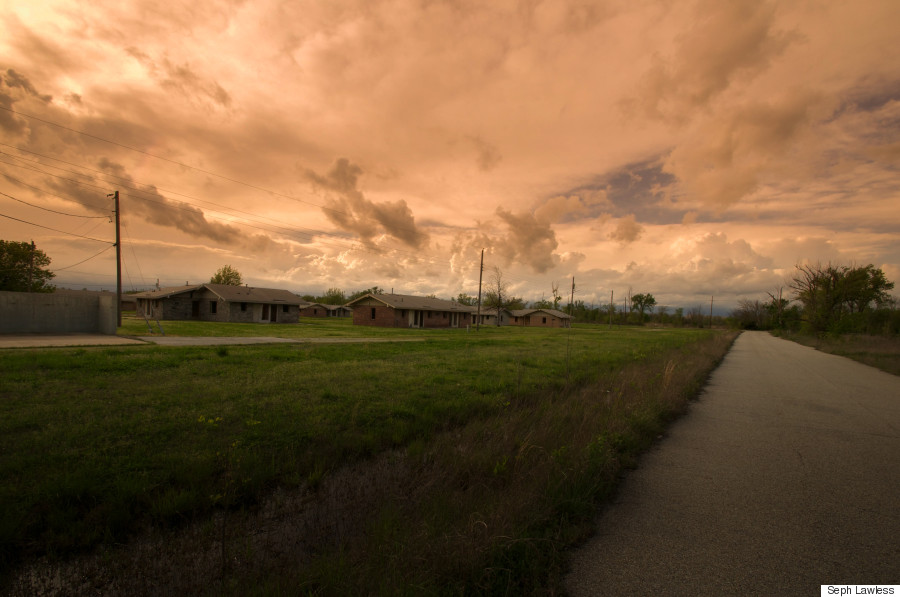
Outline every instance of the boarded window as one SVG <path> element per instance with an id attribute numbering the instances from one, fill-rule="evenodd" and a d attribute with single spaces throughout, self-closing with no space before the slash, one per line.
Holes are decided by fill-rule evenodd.
<path id="1" fill-rule="evenodd" d="M 217 302 L 215 301 L 210 301 L 210 313 L 215 314 L 217 313 Z"/>

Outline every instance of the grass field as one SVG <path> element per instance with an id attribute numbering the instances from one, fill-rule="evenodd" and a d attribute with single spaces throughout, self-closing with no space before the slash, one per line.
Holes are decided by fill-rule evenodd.
<path id="1" fill-rule="evenodd" d="M 896 375 L 900 375 L 900 338 L 893 336 L 876 336 L 857 334 L 848 334 L 837 336 L 819 336 L 799 334 L 781 333 L 781 337 L 815 348 L 820 351 L 846 357 Z"/>
<path id="2" fill-rule="evenodd" d="M 575 513 L 607 490 L 609 475 L 660 431 L 662 423 L 685 404 L 731 341 L 707 330 L 484 328 L 478 333 L 463 330 L 419 331 L 353 327 L 347 321 L 319 320 L 299 326 L 162 322 L 167 334 L 304 337 L 423 337 L 423 342 L 207 347 L 198 348 L 132 347 L 0 351 L 0 572 L 22 570 L 38 560 L 51 563 L 92 556 L 151 533 L 177 533 L 191 525 L 222 521 L 220 568 L 177 581 L 191 592 L 230 593 L 288 594 L 299 583 L 317 595 L 356 592 L 378 572 L 385 593 L 436 592 L 452 578 L 457 591 L 491 592 L 507 575 L 484 575 L 495 560 L 525 562 L 545 581 L 552 566 L 532 543 L 502 539 L 546 530 Z M 250 545 L 225 538 L 226 514 L 234 537 L 276 495 L 298 495 L 320 512 L 327 502 L 342 526 L 339 539 L 308 551 L 304 565 L 287 564 L 257 545 L 254 568 L 241 567 L 226 555 L 226 545 Z M 122 556 L 118 564 L 91 565 L 101 579 L 117 568 L 140 584 L 141 571 L 127 567 Z M 346 504 L 355 491 L 368 496 L 365 516 Z M 319 538 L 336 532 L 321 521 L 303 530 Z M 16 586 L 25 594 L 41 582 L 25 575 Z M 215 539 L 207 535 L 190 549 L 207 552 Z M 473 545 L 473 537 L 495 525 L 504 527 Z M 130 327 L 144 322 L 131 320 L 122 334 L 147 335 Z M 685 363 L 708 352 L 705 361 L 689 368 Z M 346 470 L 355 465 L 370 472 L 347 476 Z M 384 487 L 376 478 L 396 480 Z M 210 573 L 219 580 L 208 587 Z"/>

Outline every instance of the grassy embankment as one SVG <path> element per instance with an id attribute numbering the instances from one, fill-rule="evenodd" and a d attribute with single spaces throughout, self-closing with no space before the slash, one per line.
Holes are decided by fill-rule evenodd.
<path id="1" fill-rule="evenodd" d="M 877 336 L 854 334 L 817 336 L 808 334 L 796 334 L 785 332 L 779 332 L 780 337 L 814 348 L 821 351 L 849 358 L 895 375 L 900 375 L 900 337 L 892 336 Z"/>
<path id="2" fill-rule="evenodd" d="M 564 548 L 584 535 L 596 504 L 613 489 L 618 475 L 695 393 L 734 337 L 708 331 L 583 328 L 560 330 L 489 328 L 476 335 L 459 330 L 418 332 L 426 341 L 413 343 L 176 348 L 148 347 L 0 351 L 0 530 L 3 576 L 17 578 L 15 591 L 73 593 L 115 589 L 126 593 L 295 594 L 298 588 L 317 594 L 539 591 L 554 585 L 562 568 Z M 338 322 L 312 324 L 323 335 L 410 335 L 409 330 L 366 330 Z M 282 326 L 248 326 L 246 335 L 264 335 Z"/>

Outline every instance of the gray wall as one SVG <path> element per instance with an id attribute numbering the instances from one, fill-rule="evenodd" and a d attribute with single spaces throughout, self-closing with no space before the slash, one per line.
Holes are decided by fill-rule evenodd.
<path id="1" fill-rule="evenodd" d="M 75 295 L 71 294 L 3 292 L 0 295 L 0 333 L 44 333 L 48 334 L 85 333 L 95 333 L 112 335 L 116 333 L 116 294 Z"/>

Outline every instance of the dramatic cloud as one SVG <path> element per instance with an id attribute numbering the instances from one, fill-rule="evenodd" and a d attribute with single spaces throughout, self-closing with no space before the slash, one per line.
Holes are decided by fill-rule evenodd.
<path id="1" fill-rule="evenodd" d="M 251 0 L 183 3 L 37 0 L 0 5 L 0 239 L 36 241 L 55 250 L 54 263 L 85 263 L 56 280 L 81 285 L 108 283 L 109 262 L 90 238 L 109 238 L 108 222 L 80 216 L 110 213 L 106 194 L 120 188 L 131 247 L 125 267 L 148 276 L 139 285 L 204 280 L 222 263 L 237 263 L 248 280 L 304 292 L 371 286 L 450 297 L 477 288 L 480 253 L 509 273 L 516 295 L 538 299 L 552 280 L 577 277 L 579 298 L 601 301 L 634 287 L 671 306 L 763 294 L 804 260 L 871 262 L 900 276 L 900 169 L 900 44 L 897 0 L 782 2 L 771 0 L 668 0 L 437 2 L 348 0 L 340 2 Z"/>
<path id="2" fill-rule="evenodd" d="M 524 213 L 517 214 L 498 208 L 496 214 L 507 226 L 507 234 L 495 245 L 496 251 L 510 263 L 514 260 L 527 264 L 537 273 L 544 273 L 555 265 L 556 260 L 554 253 L 558 246 L 556 235 L 549 225 L 538 221 L 533 214 Z"/>
<path id="3" fill-rule="evenodd" d="M 634 216 L 631 215 L 619 220 L 614 231 L 609 234 L 609 238 L 623 244 L 633 243 L 639 239 L 644 229 L 644 227 L 637 223 Z"/>
<path id="4" fill-rule="evenodd" d="M 417 228 L 412 212 L 404 200 L 378 203 L 367 200 L 362 192 L 357 189 L 358 178 L 363 172 L 361 168 L 342 157 L 325 176 L 321 176 L 312 171 L 307 172 L 308 178 L 321 187 L 334 192 L 338 196 L 329 198 L 327 206 L 323 207 L 323 211 L 329 220 L 344 230 L 359 236 L 364 242 L 371 244 L 374 237 L 383 231 L 413 248 L 423 248 L 428 242 L 428 234 Z"/>
<path id="5" fill-rule="evenodd" d="M 705 0 L 693 6 L 696 20 L 694 25 L 677 36 L 674 56 L 668 60 L 656 54 L 653 65 L 643 77 L 635 103 L 648 115 L 682 121 L 691 109 L 702 107 L 718 94 L 722 93 L 739 77 L 751 77 L 765 69 L 773 59 L 779 55 L 796 36 L 778 29 L 775 3 L 756 0 L 735 0 L 727 2 Z"/>

